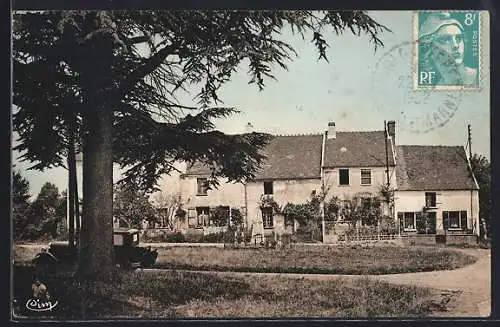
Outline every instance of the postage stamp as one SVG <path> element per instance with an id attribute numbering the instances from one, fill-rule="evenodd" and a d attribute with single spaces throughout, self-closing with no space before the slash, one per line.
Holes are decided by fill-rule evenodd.
<path id="1" fill-rule="evenodd" d="M 413 58 L 413 89 L 418 90 L 468 90 L 480 89 L 481 59 L 481 15 L 479 11 L 414 11 L 413 28 L 414 53 Z"/>
<path id="2" fill-rule="evenodd" d="M 374 102 L 377 110 L 394 117 L 400 129 L 417 134 L 430 132 L 448 123 L 455 115 L 461 104 L 464 93 L 451 91 L 436 92 L 431 88 L 424 88 L 418 91 L 412 88 L 413 75 L 411 65 L 412 50 L 417 42 L 406 41 L 394 46 L 381 55 L 374 67 L 372 77 L 372 88 L 375 95 Z"/>

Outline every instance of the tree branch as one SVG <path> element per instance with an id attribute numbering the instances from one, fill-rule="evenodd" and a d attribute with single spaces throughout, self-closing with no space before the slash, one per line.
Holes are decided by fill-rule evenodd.
<path id="1" fill-rule="evenodd" d="M 117 92 L 115 100 L 120 101 L 126 93 L 131 90 L 138 81 L 154 71 L 157 67 L 161 65 L 168 55 L 175 54 L 174 50 L 179 46 L 176 44 L 171 44 L 158 51 L 155 55 L 146 60 L 146 61 L 143 65 L 139 67 L 126 77 L 119 87 Z"/>

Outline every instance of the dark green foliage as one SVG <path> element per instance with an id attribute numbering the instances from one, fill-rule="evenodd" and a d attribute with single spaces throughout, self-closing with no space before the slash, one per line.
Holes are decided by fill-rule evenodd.
<path id="1" fill-rule="evenodd" d="M 282 211 L 287 220 L 299 222 L 299 226 L 296 232 L 297 234 L 297 241 L 302 242 L 308 242 L 321 241 L 322 233 L 321 226 L 323 218 L 321 212 L 321 204 L 324 198 L 323 194 L 314 194 L 307 203 L 299 204 L 287 203 L 284 207 Z M 324 207 L 324 219 L 330 223 L 334 223 L 338 219 L 339 207 L 338 198 L 334 197 L 325 202 Z"/>
<path id="2" fill-rule="evenodd" d="M 231 224 L 238 226 L 242 225 L 243 223 L 243 216 L 241 212 L 238 208 L 231 208 Z"/>
<path id="3" fill-rule="evenodd" d="M 14 239 L 21 239 L 29 221 L 28 218 L 28 212 L 30 204 L 29 200 L 30 196 L 29 191 L 30 191 L 29 184 L 28 180 L 23 177 L 18 171 L 13 171 L 12 180 L 12 216 Z"/>
<path id="4" fill-rule="evenodd" d="M 382 216 L 379 221 L 379 230 L 381 234 L 390 235 L 397 234 L 398 230 L 396 224 L 395 219 L 389 216 Z"/>
<path id="5" fill-rule="evenodd" d="M 343 206 L 340 213 L 342 217 L 345 222 L 349 223 L 351 229 L 354 229 L 356 226 L 361 225 L 376 226 L 379 220 L 382 216 L 381 211 L 381 204 L 380 200 L 376 197 L 366 197 L 357 195 L 350 199 L 344 201 Z"/>
<path id="6" fill-rule="evenodd" d="M 41 13 L 14 14 L 14 102 L 18 109 L 14 116 L 14 129 L 19 133 L 21 142 L 17 149 L 26 152 L 23 158 L 36 163 L 34 167 L 38 169 L 63 165 L 67 141 L 65 132 L 71 115 L 77 115 L 76 130 L 81 136 L 80 117 L 88 106 L 106 108 L 115 112 L 115 127 L 114 144 L 115 162 L 127 168 L 126 177 L 139 183 L 140 187 L 151 188 L 158 176 L 171 170 L 173 161 L 179 159 L 189 161 L 200 160 L 211 164 L 216 163 L 213 175 L 224 175 L 235 181 L 251 177 L 263 157 L 256 151 L 268 141 L 267 135 L 255 133 L 244 135 L 227 135 L 214 131 L 212 119 L 226 117 L 236 111 L 232 108 L 211 107 L 212 103 L 221 102 L 217 94 L 221 86 L 228 81 L 241 63 L 248 59 L 250 81 L 262 89 L 267 78 L 275 78 L 272 69 L 277 66 L 287 70 L 287 63 L 293 59 L 296 51 L 287 43 L 277 39 L 285 26 L 291 27 L 294 32 L 313 40 L 320 58 L 326 59 L 327 45 L 322 34 L 332 31 L 336 35 L 351 31 L 354 35 L 367 34 L 376 48 L 382 44 L 378 34 L 387 29 L 360 11 L 345 12 L 339 11 L 211 11 L 48 11 Z M 200 85 L 201 89 L 195 96 L 199 106 L 195 108 L 183 105 L 176 100 L 175 93 L 179 90 L 189 89 L 191 85 Z M 139 45 L 148 50 L 141 53 L 136 50 Z M 77 138 L 77 146 L 81 147 L 81 138 Z"/>
<path id="7" fill-rule="evenodd" d="M 229 207 L 225 206 L 218 206 L 214 208 L 213 208 L 210 213 L 211 219 L 214 225 L 217 226 L 228 226 L 229 223 L 230 211 Z"/>
<path id="8" fill-rule="evenodd" d="M 482 222 L 484 222 L 486 229 L 486 236 L 491 237 L 491 177 L 491 171 L 490 164 L 487 158 L 481 155 L 474 154 L 471 159 L 471 167 L 474 175 L 478 183 L 479 187 L 479 214 Z M 484 235 L 484 230 L 485 229 L 481 228 L 482 235 Z"/>
<path id="9" fill-rule="evenodd" d="M 177 233 L 166 235 L 164 238 L 164 242 L 181 243 L 186 242 L 186 239 L 184 235 L 180 232 L 175 232 Z"/>
<path id="10" fill-rule="evenodd" d="M 14 196 L 14 209 L 13 213 L 14 229 L 14 236 L 16 239 L 29 240 L 36 240 L 42 237 L 46 237 L 54 239 L 59 236 L 59 226 L 64 223 L 66 216 L 66 193 L 60 194 L 57 187 L 54 184 L 47 182 L 42 187 L 36 199 L 32 202 L 23 201 L 21 197 L 26 199 L 26 194 L 22 196 Z M 14 192 L 19 192 L 19 186 L 13 185 Z M 14 176 L 14 183 L 19 184 L 19 178 Z M 25 179 L 23 184 L 25 187 L 27 182 Z"/>

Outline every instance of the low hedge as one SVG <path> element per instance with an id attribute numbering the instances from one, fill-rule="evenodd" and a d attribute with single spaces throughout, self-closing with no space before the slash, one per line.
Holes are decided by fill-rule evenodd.
<path id="1" fill-rule="evenodd" d="M 235 229 L 230 227 L 226 232 L 213 233 L 205 235 L 201 233 L 192 233 L 194 232 L 184 234 L 180 232 L 171 233 L 165 232 L 160 234 L 152 235 L 145 234 L 142 238 L 142 242 L 155 242 L 178 243 L 234 243 L 235 239 Z M 244 231 L 243 236 L 246 242 L 250 242 L 251 236 L 251 231 Z M 238 241 L 242 243 L 243 239 L 238 235 Z"/>

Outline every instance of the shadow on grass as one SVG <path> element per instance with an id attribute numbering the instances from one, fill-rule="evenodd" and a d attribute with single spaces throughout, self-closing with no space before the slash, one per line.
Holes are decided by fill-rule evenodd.
<path id="1" fill-rule="evenodd" d="M 132 271 L 118 271 L 115 280 L 111 282 L 88 281 L 76 279 L 70 270 L 60 271 L 45 282 L 52 298 L 60 303 L 49 313 L 45 312 L 37 315 L 69 319 L 89 319 L 121 316 L 126 317 L 140 317 L 144 314 L 149 314 L 155 310 L 161 310 L 163 318 L 175 315 L 174 306 L 183 304 L 194 299 L 205 301 L 220 297 L 230 299 L 238 298 L 249 291 L 249 284 L 243 281 L 230 278 L 220 278 L 216 276 L 199 275 L 190 273 L 162 272 L 145 274 Z M 31 287 L 34 275 L 34 267 L 26 266 L 14 266 L 13 282 L 14 290 L 14 298 L 17 303 L 16 315 L 32 317 L 36 314 L 25 309 L 25 303 L 32 295 Z"/>

